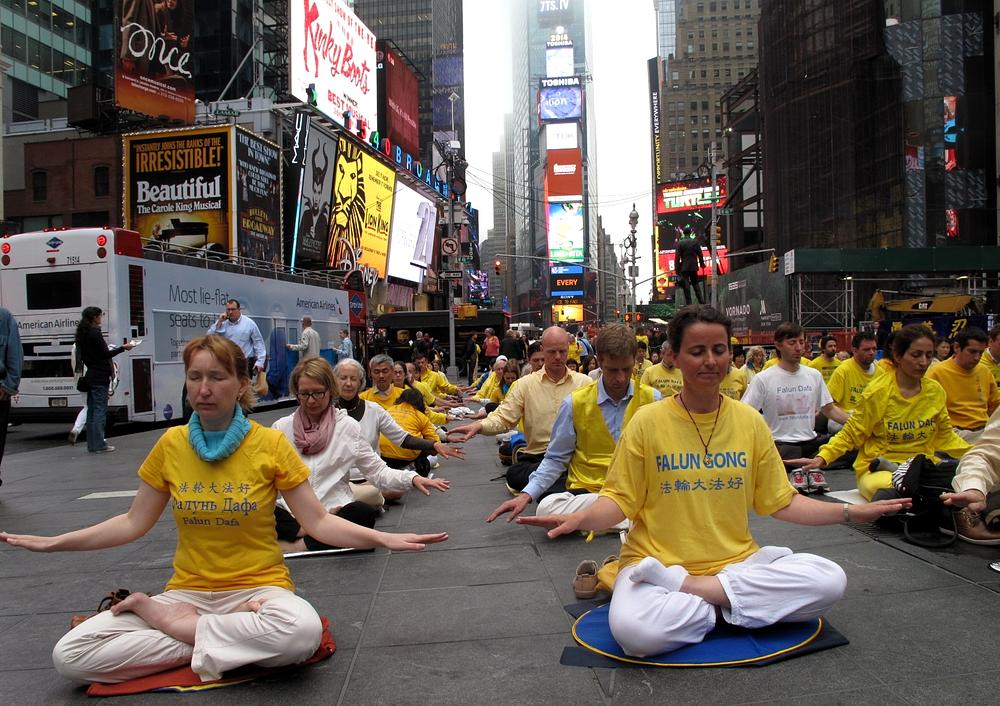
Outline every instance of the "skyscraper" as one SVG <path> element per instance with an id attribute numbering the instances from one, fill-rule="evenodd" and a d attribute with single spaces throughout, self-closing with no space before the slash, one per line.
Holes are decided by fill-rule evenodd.
<path id="1" fill-rule="evenodd" d="M 419 99 L 421 157 L 428 163 L 432 161 L 433 140 L 457 139 L 465 145 L 464 108 L 464 45 L 462 0 L 353 0 L 354 12 L 375 34 L 378 39 L 392 41 L 416 68 L 420 78 Z M 449 137 L 452 127 L 453 116 L 456 136 Z M 450 101 L 451 94 L 456 94 L 457 98 Z"/>

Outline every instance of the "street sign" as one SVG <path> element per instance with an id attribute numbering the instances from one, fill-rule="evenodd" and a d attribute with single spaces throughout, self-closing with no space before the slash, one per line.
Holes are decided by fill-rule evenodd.
<path id="1" fill-rule="evenodd" d="M 465 264 L 471 264 L 473 261 L 473 257 L 470 255 L 461 255 L 457 257 L 457 262 Z"/>
<path id="2" fill-rule="evenodd" d="M 442 279 L 462 279 L 463 273 L 462 271 L 439 271 L 438 276 Z"/>
<path id="3" fill-rule="evenodd" d="M 734 209 L 730 207 L 726 207 L 724 208 L 720 208 L 716 210 L 716 213 L 721 216 L 732 216 L 734 213 Z"/>
<path id="4" fill-rule="evenodd" d="M 459 241 L 454 238 L 447 237 L 442 239 L 441 244 L 441 249 L 443 254 L 449 256 L 456 255 L 459 251 Z"/>

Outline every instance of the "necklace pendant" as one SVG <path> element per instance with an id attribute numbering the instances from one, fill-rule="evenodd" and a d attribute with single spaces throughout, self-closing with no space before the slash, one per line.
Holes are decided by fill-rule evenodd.
<path id="1" fill-rule="evenodd" d="M 706 452 L 704 456 L 704 464 L 707 468 L 707 466 L 710 460 L 710 453 Z"/>

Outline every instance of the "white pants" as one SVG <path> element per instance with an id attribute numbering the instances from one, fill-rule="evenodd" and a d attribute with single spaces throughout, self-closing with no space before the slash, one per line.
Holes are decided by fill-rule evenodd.
<path id="1" fill-rule="evenodd" d="M 976 430 L 953 428 L 956 434 L 965 441 L 971 445 L 975 445 L 984 432 L 985 428 L 976 429 Z"/>
<path id="2" fill-rule="evenodd" d="M 78 414 L 71 429 L 72 433 L 79 435 L 84 429 L 86 425 L 86 418 L 88 409 L 85 403 L 81 410 Z"/>
<path id="3" fill-rule="evenodd" d="M 731 608 L 721 608 L 722 617 L 730 624 L 748 628 L 762 627 L 776 623 L 811 620 L 821 616 L 841 598 L 846 587 L 846 576 L 838 565 L 824 558 L 809 554 L 794 554 L 787 547 L 764 547 L 744 561 L 725 567 L 717 576 L 731 604 Z M 716 625 L 716 607 L 695 595 L 667 589 L 650 583 L 635 583 L 629 578 L 636 565 L 632 565 L 621 570 L 616 579 L 609 611 L 609 623 L 612 634 L 625 653 L 631 656 L 646 657 L 700 642 Z"/>
<path id="4" fill-rule="evenodd" d="M 313 655 L 321 640 L 322 628 L 320 617 L 308 602 L 282 587 L 265 586 L 252 589 L 221 592 L 172 590 L 152 598 L 166 604 L 187 603 L 195 606 L 201 615 L 197 624 L 194 645 L 183 643 L 151 627 L 135 613 L 114 614 L 107 610 L 87 620 L 62 637 L 52 651 L 55 670 L 68 678 L 91 682 L 116 683 L 188 664 L 205 681 L 218 679 L 223 672 L 248 664 L 273 667 L 299 663 Z M 249 599 L 263 601 L 259 612 L 230 612 Z"/>
<path id="5" fill-rule="evenodd" d="M 581 511 L 591 506 L 600 496 L 590 493 L 575 495 L 569 492 L 551 494 L 539 500 L 535 515 L 566 514 Z M 626 519 L 609 529 L 617 530 L 629 529 L 629 521 Z"/>

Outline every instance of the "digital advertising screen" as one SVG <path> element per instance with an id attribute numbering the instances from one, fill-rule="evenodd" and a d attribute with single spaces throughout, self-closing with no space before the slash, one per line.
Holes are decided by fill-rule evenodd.
<path id="1" fill-rule="evenodd" d="M 561 43 L 551 43 L 547 44 L 545 52 L 546 70 L 546 77 L 560 77 L 573 76 L 575 72 L 574 48 L 572 42 L 563 42 Z"/>
<path id="2" fill-rule="evenodd" d="M 115 0 L 114 7 L 118 30 L 115 40 L 114 72 L 115 92 L 115 104 L 119 107 L 154 117 L 163 117 L 193 125 L 195 117 L 195 88 L 193 78 L 193 52 L 195 45 L 193 34 L 194 12 L 193 0 L 175 0 L 172 8 L 169 3 L 138 2 L 134 0 Z"/>
<path id="3" fill-rule="evenodd" d="M 576 120 L 582 118 L 583 104 L 583 92 L 579 77 L 566 77 L 564 78 L 550 78 L 542 79 L 539 91 L 539 98 L 538 113 L 541 121 L 557 121 Z"/>
<path id="4" fill-rule="evenodd" d="M 567 265 L 552 265 L 550 269 L 550 293 L 552 297 L 563 298 L 582 298 L 584 294 L 584 270 L 583 266 Z"/>
<path id="5" fill-rule="evenodd" d="M 431 263 L 433 256 L 436 209 L 434 202 L 400 181 L 396 182 L 387 271 L 389 276 L 420 284 L 423 280 L 426 267 Z"/>
<path id="6" fill-rule="evenodd" d="M 335 163 L 330 236 L 327 263 L 329 267 L 339 270 L 349 270 L 366 267 L 377 273 L 379 277 L 385 277 L 396 172 L 351 139 L 341 135 L 338 141 L 337 157 Z"/>
<path id="7" fill-rule="evenodd" d="M 711 208 L 713 192 L 710 176 L 699 179 L 676 181 L 659 184 L 657 189 L 656 202 L 657 214 L 663 214 L 672 212 L 703 208 Z M 716 201 L 720 202 L 727 197 L 727 181 L 725 176 L 719 175 L 717 179 L 717 187 L 715 191 Z"/>
<path id="8" fill-rule="evenodd" d="M 376 37 L 342 0 L 310 0 L 289 3 L 289 90 L 294 97 L 308 103 L 313 96 L 317 108 L 339 125 L 345 125 L 344 112 L 351 112 L 357 119 L 364 120 L 370 131 L 378 127 Z"/>
<path id="9" fill-rule="evenodd" d="M 577 123 L 549 123 L 544 126 L 545 135 L 546 150 L 575 149 L 579 146 Z"/>
<path id="10" fill-rule="evenodd" d="M 549 251 L 549 257 L 553 260 L 560 260 L 574 262 L 582 262 L 584 258 L 584 214 L 582 202 L 578 201 L 548 203 L 548 222 L 547 227 Z"/>
<path id="11" fill-rule="evenodd" d="M 582 165 L 582 154 L 580 149 L 562 150 L 549 149 L 546 156 L 546 190 L 549 197 L 566 199 L 567 197 L 582 198 L 583 188 Z"/>
<path id="12" fill-rule="evenodd" d="M 669 288 L 674 286 L 675 282 L 670 279 L 676 275 L 675 256 L 675 249 L 658 252 L 655 284 L 658 294 L 665 294 Z M 725 246 L 716 246 L 716 274 L 725 274 L 729 272 L 728 253 Z M 699 269 L 698 274 L 703 277 L 711 275 L 711 260 L 708 247 L 701 247 L 705 267 Z"/>
<path id="13" fill-rule="evenodd" d="M 238 254 L 242 257 L 275 265 L 283 265 L 282 232 L 281 153 L 278 146 L 238 127 L 235 132 L 236 180 L 236 238 Z"/>
<path id="14" fill-rule="evenodd" d="M 123 135 L 125 227 L 140 232 L 146 245 L 166 250 L 189 253 L 201 250 L 228 256 L 233 253 L 233 237 L 229 215 L 233 150 L 231 146 L 233 127 L 227 126 L 160 132 Z"/>

